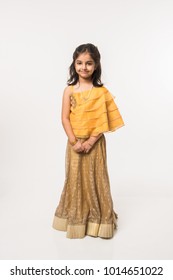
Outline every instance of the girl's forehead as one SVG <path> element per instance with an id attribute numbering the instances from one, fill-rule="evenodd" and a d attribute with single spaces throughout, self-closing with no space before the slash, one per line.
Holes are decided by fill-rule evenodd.
<path id="1" fill-rule="evenodd" d="M 77 58 L 76 59 L 76 60 L 85 61 L 89 61 L 87 60 L 92 61 L 93 61 L 92 57 L 91 56 L 88 52 L 84 52 L 84 53 L 79 54 Z"/>

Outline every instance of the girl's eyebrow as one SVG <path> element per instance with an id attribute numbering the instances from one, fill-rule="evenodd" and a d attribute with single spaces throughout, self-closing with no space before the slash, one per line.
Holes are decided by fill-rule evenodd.
<path id="1" fill-rule="evenodd" d="M 76 62 L 82 62 L 82 61 L 77 59 Z M 95 62 L 92 60 L 88 60 L 90 61 L 85 61 L 88 62 Z"/>

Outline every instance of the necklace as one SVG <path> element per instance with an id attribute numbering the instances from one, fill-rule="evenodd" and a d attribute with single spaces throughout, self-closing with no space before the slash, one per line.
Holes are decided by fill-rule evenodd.
<path id="1" fill-rule="evenodd" d="M 85 97 L 83 94 L 84 91 L 81 91 L 81 96 L 84 101 L 87 101 L 89 98 L 91 94 L 93 88 L 93 84 L 89 91 L 88 95 Z"/>

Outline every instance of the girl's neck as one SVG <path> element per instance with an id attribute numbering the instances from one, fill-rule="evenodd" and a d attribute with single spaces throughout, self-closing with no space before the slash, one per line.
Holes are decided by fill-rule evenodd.
<path id="1" fill-rule="evenodd" d="M 75 86 L 75 88 L 76 90 L 81 92 L 86 91 L 87 91 L 93 88 L 93 84 L 91 83 L 84 83 L 80 84 L 82 83 L 77 83 Z"/>
<path id="2" fill-rule="evenodd" d="M 90 80 L 84 79 L 79 79 L 78 84 L 77 82 L 76 87 L 86 89 L 86 90 L 92 87 L 93 85 L 92 80 L 88 79 Z"/>

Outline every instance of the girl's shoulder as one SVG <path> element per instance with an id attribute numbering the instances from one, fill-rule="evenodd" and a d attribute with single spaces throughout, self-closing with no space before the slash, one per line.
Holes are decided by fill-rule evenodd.
<path id="1" fill-rule="evenodd" d="M 71 95 L 73 92 L 73 86 L 71 85 L 69 85 L 65 87 L 64 91 L 64 95 Z"/>
<path id="2" fill-rule="evenodd" d="M 108 89 L 104 86 L 100 86 L 102 87 L 95 87 L 96 90 L 103 92 L 108 92 Z"/>
<path id="3" fill-rule="evenodd" d="M 97 91 L 101 96 L 103 94 L 104 95 L 106 99 L 112 99 L 113 98 L 114 100 L 115 97 L 110 91 L 107 87 L 103 86 L 95 88 L 99 91 Z"/>

